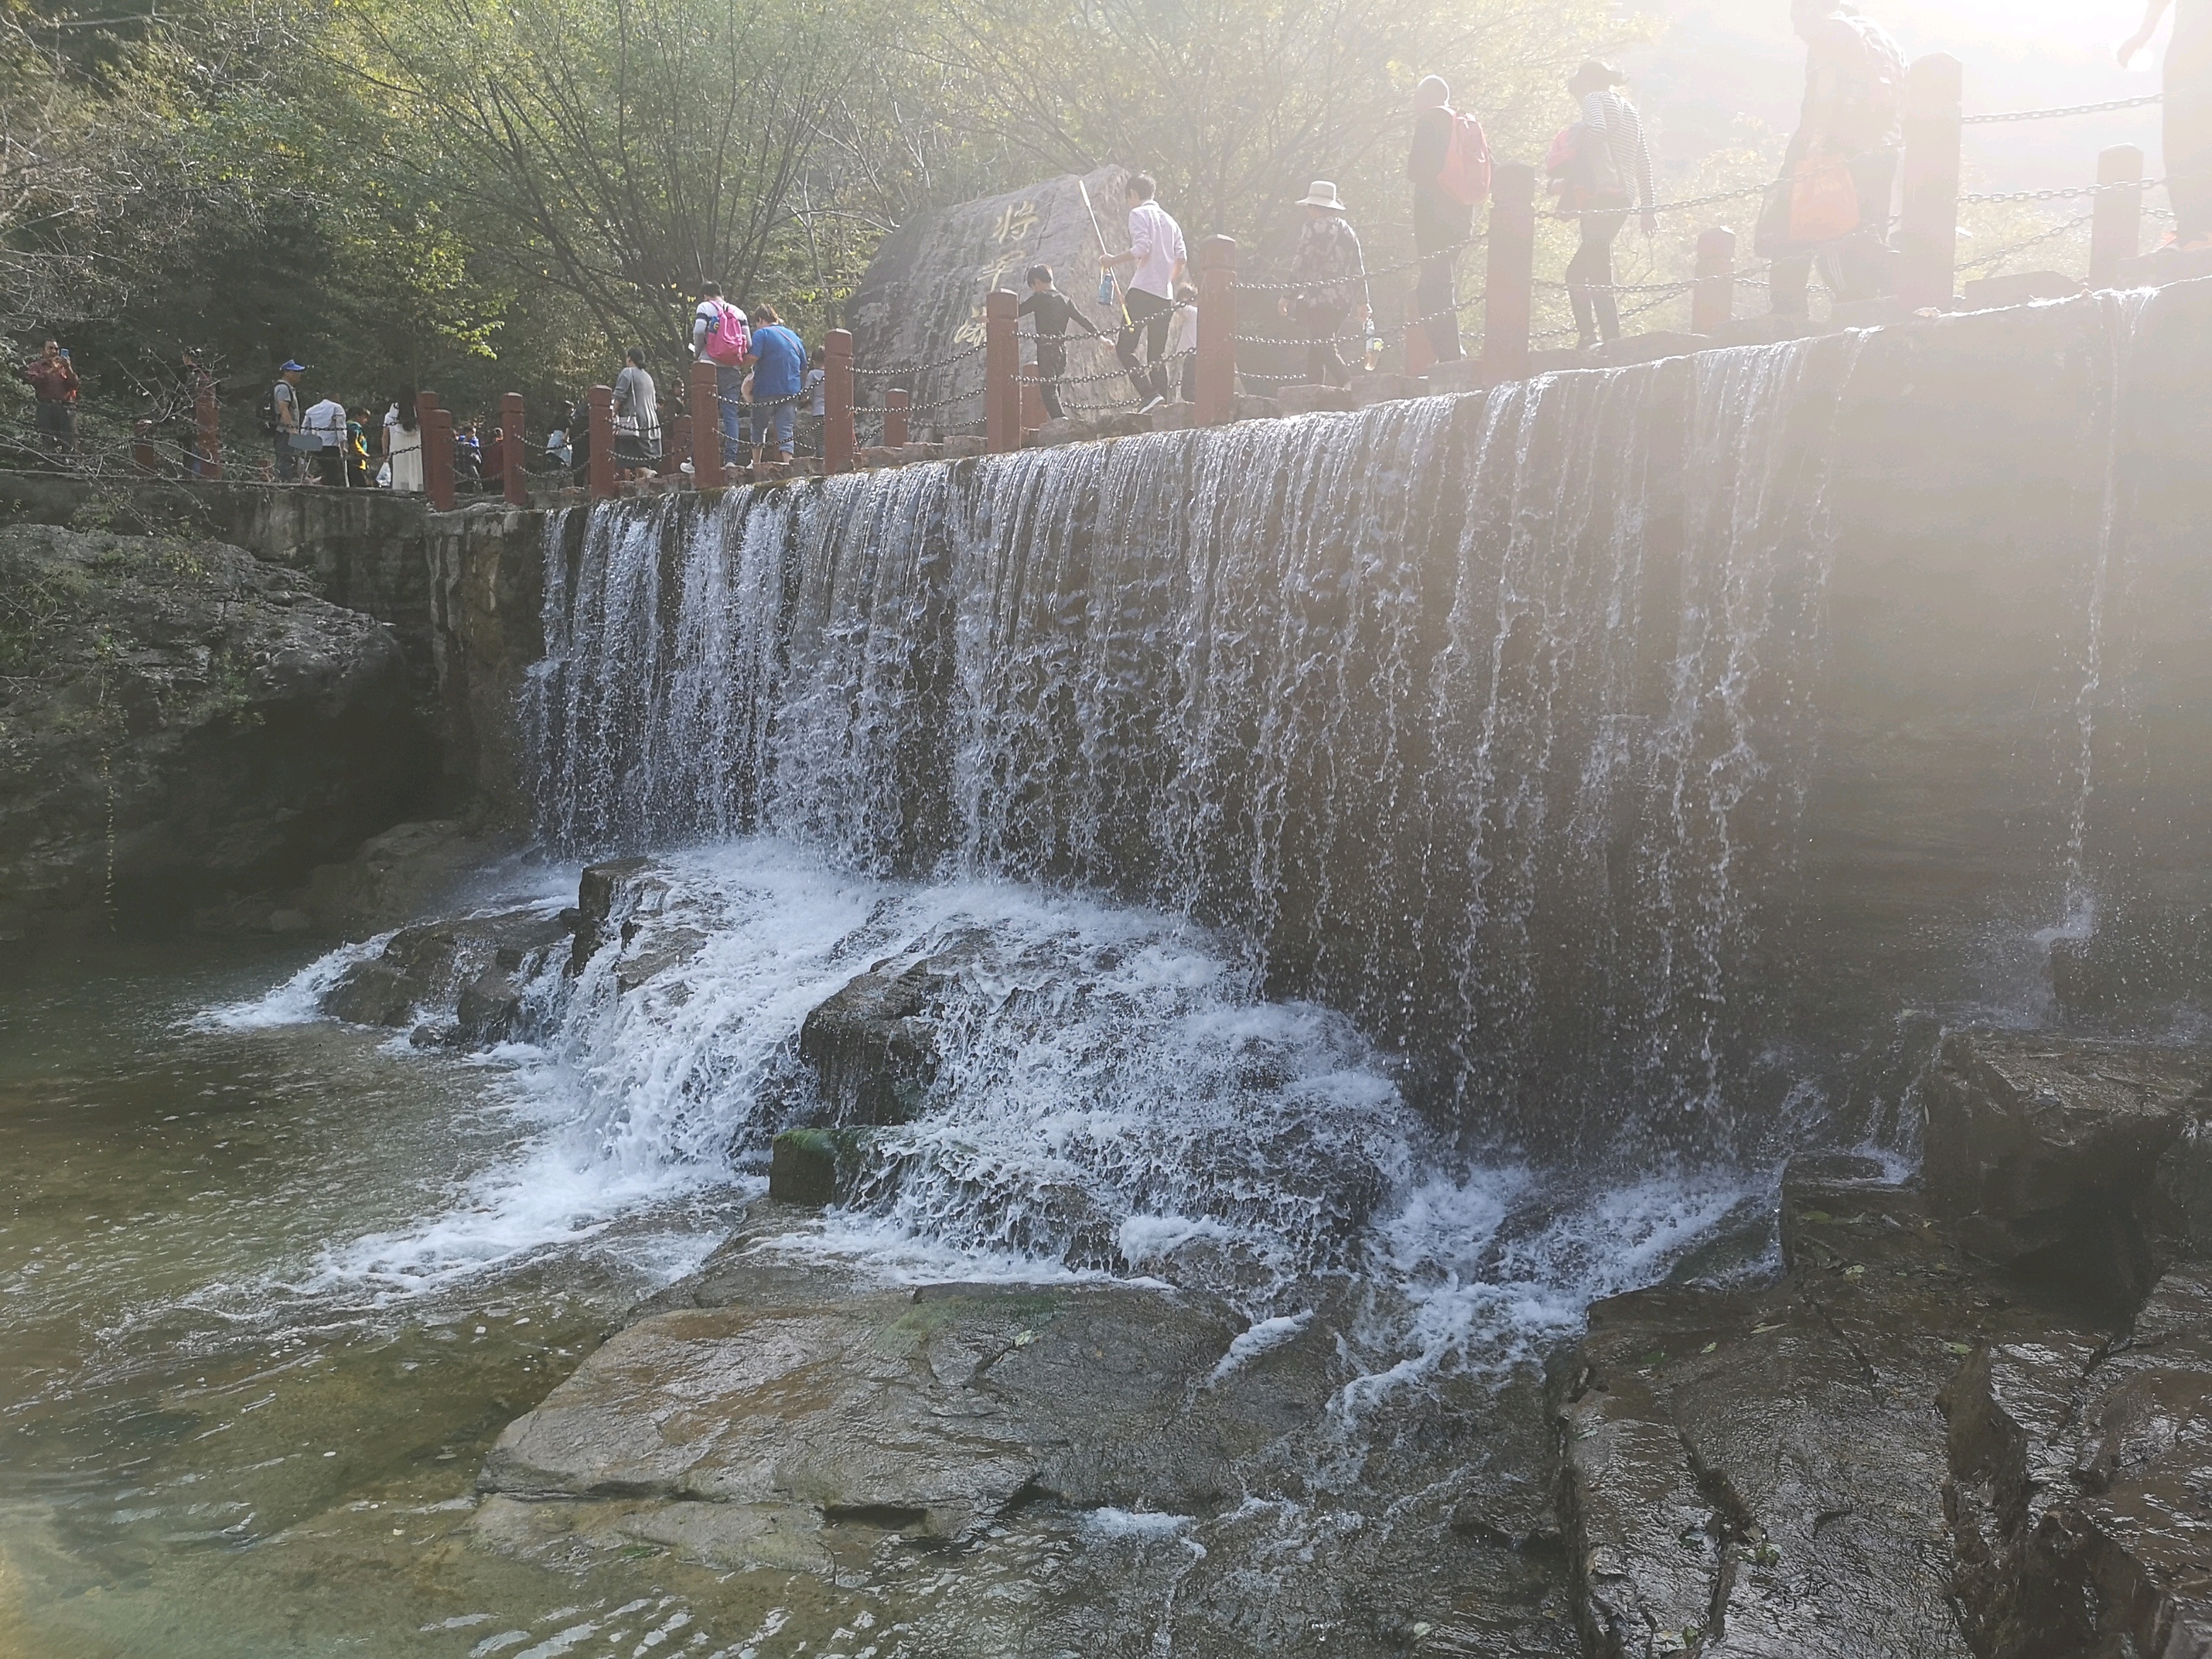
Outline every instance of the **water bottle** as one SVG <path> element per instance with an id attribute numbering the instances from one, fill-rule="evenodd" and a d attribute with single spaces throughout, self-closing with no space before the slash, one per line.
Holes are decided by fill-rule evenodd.
<path id="1" fill-rule="evenodd" d="M 1364 365 L 1367 371 L 1371 374 L 1377 369 L 1386 343 L 1381 334 L 1370 326 L 1364 344 Z"/>
<path id="2" fill-rule="evenodd" d="M 1116 294 L 1115 276 L 1110 269 L 1102 270 L 1099 281 L 1097 303 L 1102 307 L 1111 308 L 1115 301 Z"/>

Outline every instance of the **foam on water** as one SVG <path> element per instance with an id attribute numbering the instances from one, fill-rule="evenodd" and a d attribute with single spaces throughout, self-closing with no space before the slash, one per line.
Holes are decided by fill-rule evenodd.
<path id="1" fill-rule="evenodd" d="M 287 980 L 258 996 L 221 1005 L 200 1012 L 191 1023 L 202 1029 L 243 1031 L 300 1024 L 320 1018 L 322 1000 L 349 969 L 380 954 L 393 935 L 389 931 L 359 943 L 347 944 L 310 962 Z"/>
<path id="2" fill-rule="evenodd" d="M 754 839 L 668 857 L 665 884 L 629 947 L 610 945 L 572 981 L 555 969 L 534 990 L 545 1028 L 497 1052 L 507 1085 L 494 1098 L 514 1133 L 509 1154 L 457 1181 L 446 1206 L 418 1223 L 331 1244 L 289 1292 L 346 1304 L 377 1304 L 452 1288 L 550 1251 L 611 1250 L 650 1282 L 665 1282 L 698 1267 L 734 1201 L 759 1192 L 767 1145 L 780 1127 L 820 1109 L 796 1072 L 794 1046 L 805 1016 L 864 970 L 931 963 L 940 973 L 940 1062 L 928 1109 L 914 1122 L 880 1129 L 851 1203 L 771 1247 L 860 1260 L 889 1280 L 1098 1279 L 1206 1284 L 1246 1310 L 1251 1324 L 1222 1363 L 1231 1369 L 1294 1334 L 1310 1316 L 1316 1275 L 1363 1273 L 1393 1286 L 1386 1367 L 1341 1402 L 1350 1414 L 1437 1370 L 1510 1366 L 1572 1326 L 1589 1297 L 1650 1278 L 1742 1195 L 1742 1182 L 1655 1180 L 1561 1207 L 1526 1169 L 1455 1158 L 1405 1103 L 1394 1065 L 1338 1013 L 1262 996 L 1254 966 L 1224 941 L 1174 917 L 1000 881 L 901 883 L 858 876 L 784 842 Z M 360 952 L 349 949 L 294 980 L 322 985 Z"/>

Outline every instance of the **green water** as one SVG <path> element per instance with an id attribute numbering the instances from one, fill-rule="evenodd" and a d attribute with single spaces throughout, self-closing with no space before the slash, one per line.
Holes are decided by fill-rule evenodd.
<path id="1" fill-rule="evenodd" d="M 498 1653 L 734 1652 L 769 1610 L 775 1585 L 730 1583 L 650 1552 L 533 1565 L 491 1552 L 467 1534 L 477 1464 L 502 1425 L 542 1398 L 641 1296 L 703 1249 L 729 1220 L 713 1203 L 665 1209 L 572 1248 L 542 1249 L 441 1289 L 404 1295 L 323 1272 L 326 1248 L 437 1215 L 526 1133 L 500 1103 L 501 1073 L 449 1058 L 387 1052 L 388 1035 L 319 1024 L 246 1030 L 195 1028 L 196 1012 L 279 982 L 306 957 L 258 946 L 62 954 L 9 965 L 0 978 L 0 1656 L 28 1659 L 299 1659 L 338 1654 L 465 1656 L 493 1643 Z"/>

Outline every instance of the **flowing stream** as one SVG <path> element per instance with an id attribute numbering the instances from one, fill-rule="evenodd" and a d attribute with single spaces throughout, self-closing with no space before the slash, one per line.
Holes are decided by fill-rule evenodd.
<path id="1" fill-rule="evenodd" d="M 647 851 L 664 866 L 645 939 L 670 947 L 635 975 L 609 949 L 577 975 L 541 974 L 516 1041 L 471 1055 L 320 1019 L 317 994 L 364 952 L 84 951 L 13 965 L 0 1019 L 0 1656 L 407 1654 L 516 1659 L 875 1654 L 949 1592 L 925 1562 L 811 1580 L 712 1571 L 663 1552 L 554 1562 L 483 1550 L 465 1532 L 482 1454 L 638 1301 L 697 1267 L 763 1187 L 770 1137 L 818 1114 L 794 1054 L 805 1014 L 863 971 L 941 962 L 956 992 L 928 1110 L 878 1137 L 859 1190 L 793 1251 L 866 1261 L 890 1279 L 1162 1278 L 1218 1291 L 1250 1321 L 1244 1356 L 1300 1328 L 1330 1277 L 1378 1286 L 1354 1377 L 1330 1403 L 1346 1455 L 1271 1525 L 1285 1561 L 1362 1518 L 1362 1460 L 1384 1455 L 1392 1401 L 1474 1379 L 1509 1398 L 1595 1297 L 1663 1276 L 1756 1268 L 1776 1153 L 1823 1132 L 1843 1036 L 1806 1019 L 1800 858 L 1831 633 L 1830 428 L 1864 342 L 1844 335 L 1328 416 L 554 515 L 546 537 L 546 650 L 526 696 L 548 866 L 499 871 L 457 904 L 564 905 L 583 860 Z M 2054 756 L 2053 890 L 2093 915 L 2085 852 L 2123 509 L 2112 500 L 2093 577 L 2072 741 Z M 1169 1603 L 1199 1544 L 1177 1520 L 1105 1511 L 1052 1548 L 1162 1553 Z M 1008 1556 L 998 1595 L 1053 1597 L 1048 1565 Z"/>

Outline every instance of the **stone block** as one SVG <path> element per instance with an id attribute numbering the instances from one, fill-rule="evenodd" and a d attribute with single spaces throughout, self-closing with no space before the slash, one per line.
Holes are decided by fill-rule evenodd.
<path id="1" fill-rule="evenodd" d="M 1319 412 L 1351 412 L 1358 407 L 1356 393 L 1350 387 L 1337 387 L 1322 385 L 1293 385 L 1284 386 L 1277 395 L 1282 414 L 1289 417 Z"/>
<path id="2" fill-rule="evenodd" d="M 988 453 L 988 441 L 983 437 L 969 435 L 947 436 L 939 447 L 943 458 L 948 460 L 979 457 Z"/>
<path id="3" fill-rule="evenodd" d="M 2157 286 L 2212 276 L 2212 248 L 2185 252 L 2177 245 L 2169 245 L 2121 264 L 2115 286 L 2120 288 Z"/>
<path id="4" fill-rule="evenodd" d="M 1426 388 L 1431 394 L 1466 393 L 1486 390 L 1492 383 L 1492 378 L 1486 371 L 1480 358 L 1463 357 L 1454 361 L 1432 363 L 1425 374 Z"/>
<path id="5" fill-rule="evenodd" d="M 880 447 L 869 447 L 858 451 L 857 460 L 860 467 L 865 470 L 874 470 L 897 466 L 902 464 L 902 449 Z"/>
<path id="6" fill-rule="evenodd" d="M 1404 400 L 1425 395 L 1427 388 L 1425 381 L 1419 377 L 1399 374 L 1379 373 L 1362 375 L 1355 380 L 1353 390 L 1359 406 L 1364 408 L 1382 403 Z"/>
<path id="7" fill-rule="evenodd" d="M 1710 337 L 1685 331 L 1655 331 L 1626 336 L 1590 354 L 1597 362 L 1609 368 L 1647 362 L 1711 349 L 1714 343 Z"/>
<path id="8" fill-rule="evenodd" d="M 1195 406 L 1186 403 L 1174 402 L 1164 404 L 1152 411 L 1148 418 L 1151 429 L 1156 431 L 1188 430 L 1197 424 Z"/>
<path id="9" fill-rule="evenodd" d="M 1233 404 L 1233 418 L 1238 420 L 1280 418 L 1284 412 L 1279 397 L 1246 392 L 1238 394 Z"/>
<path id="10" fill-rule="evenodd" d="M 1988 310 L 2075 297 L 2088 291 L 2085 282 L 2055 272 L 2021 272 L 1969 281 L 1963 285 L 1962 298 L 1967 310 Z"/>
<path id="11" fill-rule="evenodd" d="M 890 452 L 898 458 L 898 465 L 908 465 L 934 461 L 944 458 L 945 452 L 942 444 L 931 442 L 913 442 L 895 448 Z"/>

